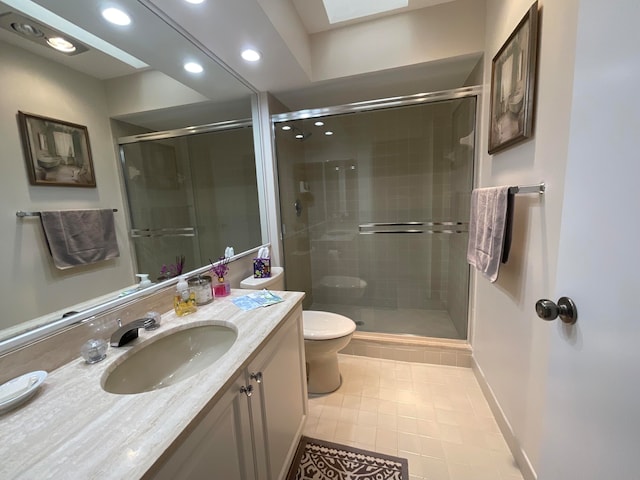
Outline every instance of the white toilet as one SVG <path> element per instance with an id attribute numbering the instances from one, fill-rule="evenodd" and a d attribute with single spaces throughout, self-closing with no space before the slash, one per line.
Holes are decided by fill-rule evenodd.
<path id="1" fill-rule="evenodd" d="M 318 311 L 303 311 L 303 323 L 308 385 L 308 392 L 316 394 L 333 392 L 341 386 L 341 377 L 339 369 L 337 353 L 348 344 L 356 328 L 355 322 L 344 316 L 330 312 Z"/>
<path id="2" fill-rule="evenodd" d="M 303 311 L 303 331 L 307 369 L 308 392 L 313 394 L 328 393 L 334 391 L 341 386 L 341 378 L 339 370 L 337 352 L 344 348 L 349 342 L 356 328 L 355 323 L 347 317 L 334 313 L 318 311 Z M 243 280 L 239 285 L 244 289 L 255 289 L 284 290 L 284 282 L 283 267 L 271 267 L 271 278 L 255 278 L 251 276 Z"/>

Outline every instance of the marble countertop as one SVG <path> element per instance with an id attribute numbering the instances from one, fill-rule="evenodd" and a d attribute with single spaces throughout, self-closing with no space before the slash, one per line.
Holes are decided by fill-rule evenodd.
<path id="1" fill-rule="evenodd" d="M 301 301 L 305 294 L 294 292 L 277 292 L 285 301 L 268 307 L 245 312 L 231 302 L 231 298 L 249 293 L 245 290 L 233 290 L 231 296 L 217 299 L 209 305 L 199 307 L 198 311 L 185 317 L 177 317 L 173 311 L 163 314 L 161 327 L 154 331 L 140 331 L 138 339 L 121 348 L 109 347 L 105 361 L 92 365 L 86 364 L 79 354 L 77 359 L 51 372 L 37 393 L 23 405 L 0 416 L 0 478 L 47 479 L 139 479 L 160 458 L 183 431 L 194 427 L 191 423 L 195 418 L 251 360 L 255 351 L 267 340 L 278 325 Z M 174 385 L 150 392 L 131 395 L 110 394 L 101 388 L 101 378 L 119 358 L 137 345 L 154 336 L 163 335 L 181 326 L 213 320 L 233 324 L 237 329 L 238 339 L 226 354 L 201 372 Z"/>

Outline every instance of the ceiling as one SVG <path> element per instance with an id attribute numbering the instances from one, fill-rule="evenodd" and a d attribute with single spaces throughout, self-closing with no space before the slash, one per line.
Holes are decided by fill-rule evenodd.
<path id="1" fill-rule="evenodd" d="M 461 86 L 482 55 L 478 52 L 426 62 L 409 63 L 400 67 L 377 69 L 319 79 L 314 72 L 314 40 L 328 32 L 343 32 L 355 26 L 361 28 L 384 17 L 393 17 L 396 12 L 330 25 L 321 0 L 206 0 L 203 4 L 195 5 L 176 0 L 101 0 L 87 2 L 69 0 L 34 0 L 40 5 L 146 62 L 152 68 L 164 73 L 210 99 L 226 103 L 245 96 L 253 90 L 270 92 L 290 110 L 340 104 L 389 96 L 446 89 Z M 62 62 L 101 80 L 131 74 L 136 70 L 97 51 L 90 51 L 77 56 L 64 58 Z M 101 21 L 99 8 L 106 3 L 119 5 L 128 10 L 134 20 L 135 28 L 117 30 Z M 473 0 L 409 0 L 409 5 L 399 13 L 425 12 L 440 5 Z M 205 74 L 198 77 L 191 76 L 182 69 L 181 59 L 188 57 L 205 64 Z M 263 61 L 250 65 L 239 58 L 239 51 L 250 45 L 263 53 Z M 11 34 L 0 31 L 0 40 L 17 41 Z M 10 9 L 0 1 L 0 14 Z"/>
<path id="2" fill-rule="evenodd" d="M 462 86 L 481 56 L 482 44 L 475 52 L 430 62 L 409 63 L 400 67 L 381 68 L 328 78 L 319 78 L 315 63 L 315 39 L 331 31 L 343 33 L 350 28 L 378 28 L 380 18 L 430 11 L 447 4 L 463 3 L 484 5 L 484 0 L 410 0 L 407 8 L 357 20 L 330 25 L 321 0 L 207 0 L 201 5 L 189 5 L 177 0 L 139 0 L 149 4 L 169 18 L 173 25 L 214 53 L 223 63 L 236 72 L 257 90 L 270 92 L 291 110 L 339 104 L 396 95 L 441 90 Z M 246 47 L 254 47 L 263 53 L 263 60 L 257 64 L 248 64 L 239 58 L 239 52 Z M 484 18 L 476 19 L 476 23 L 484 24 Z M 379 45 L 368 45 L 375 50 Z"/>
<path id="3" fill-rule="evenodd" d="M 444 3 L 451 2 L 455 0 L 409 0 L 407 7 L 366 17 L 355 20 L 347 21 L 334 24 L 330 24 L 328 17 L 323 4 L 323 0 L 290 0 L 295 8 L 308 33 L 312 34 L 372 20 L 373 19 L 393 15 L 404 12 L 428 7 Z M 346 5 L 348 0 L 343 0 Z"/>

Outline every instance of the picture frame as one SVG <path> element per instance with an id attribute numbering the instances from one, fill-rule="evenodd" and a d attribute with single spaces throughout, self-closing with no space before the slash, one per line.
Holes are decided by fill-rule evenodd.
<path id="1" fill-rule="evenodd" d="M 538 34 L 538 2 L 536 1 L 531 7 L 504 44 L 492 60 L 488 154 L 494 154 L 523 141 L 533 135 L 535 88 L 536 80 Z"/>
<path id="2" fill-rule="evenodd" d="M 96 183 L 87 127 L 69 122 L 18 111 L 18 122 L 24 150 L 28 176 L 31 185 L 84 187 L 95 188 Z"/>

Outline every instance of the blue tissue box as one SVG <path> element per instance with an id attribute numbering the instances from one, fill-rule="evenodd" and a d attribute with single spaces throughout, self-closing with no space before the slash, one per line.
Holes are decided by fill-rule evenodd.
<path id="1" fill-rule="evenodd" d="M 253 261 L 254 278 L 269 278 L 271 275 L 271 265 L 270 258 L 254 258 Z"/>

